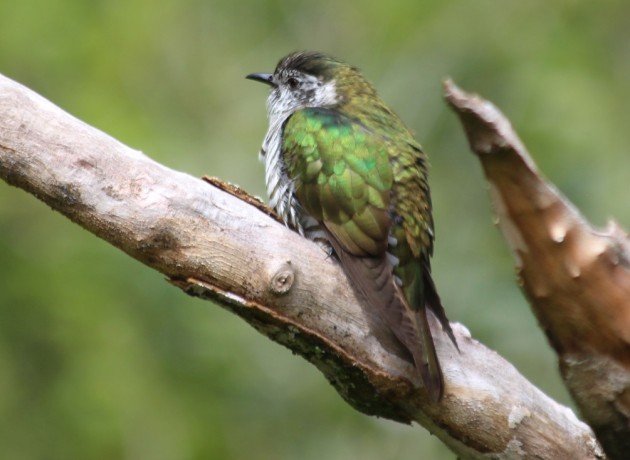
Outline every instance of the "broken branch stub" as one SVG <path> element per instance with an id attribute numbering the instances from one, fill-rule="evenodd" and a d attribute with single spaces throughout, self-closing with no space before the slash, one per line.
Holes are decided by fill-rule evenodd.
<path id="1" fill-rule="evenodd" d="M 541 326 L 559 357 L 560 368 L 565 384 L 611 458 L 628 458 L 630 450 L 630 244 L 627 234 L 615 223 L 604 232 L 594 229 L 568 200 L 540 174 L 529 154 L 505 117 L 496 107 L 478 96 L 466 93 L 449 81 L 445 81 L 446 100 L 460 117 L 472 149 L 478 156 L 490 186 L 490 193 L 501 230 L 515 257 L 521 285 Z"/>

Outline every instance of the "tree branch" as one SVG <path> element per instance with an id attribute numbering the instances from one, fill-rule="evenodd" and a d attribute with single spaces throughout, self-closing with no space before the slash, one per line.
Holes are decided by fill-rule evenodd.
<path id="1" fill-rule="evenodd" d="M 480 98 L 463 92 L 448 80 L 445 84 L 447 100 L 460 117 L 473 151 L 478 155 L 489 183 L 495 211 L 499 219 L 499 225 L 515 256 L 521 285 L 541 326 L 558 355 L 564 382 L 610 458 L 628 458 L 630 450 L 630 242 L 626 233 L 613 222 L 605 232 L 598 232 L 583 218 L 575 207 L 540 175 L 532 159 L 507 120 L 493 105 Z"/>
<path id="2" fill-rule="evenodd" d="M 412 365 L 384 347 L 376 338 L 380 333 L 358 303 L 340 267 L 315 244 L 290 231 L 256 206 L 242 200 L 236 190 L 225 191 L 185 174 L 167 168 L 76 119 L 24 87 L 0 75 L 0 175 L 7 183 L 23 188 L 86 229 L 163 274 L 188 293 L 215 301 L 238 315 L 268 337 L 290 348 L 317 366 L 347 402 L 360 411 L 406 423 L 416 421 L 441 438 L 458 455 L 465 458 L 512 458 L 519 455 L 536 458 L 602 458 L 601 451 L 589 427 L 578 420 L 571 410 L 550 399 L 519 374 L 508 362 L 470 337 L 464 326 L 453 324 L 462 353 L 458 353 L 443 334 L 436 334 L 436 345 L 445 376 L 447 390 L 441 403 L 433 404 L 411 384 Z"/>

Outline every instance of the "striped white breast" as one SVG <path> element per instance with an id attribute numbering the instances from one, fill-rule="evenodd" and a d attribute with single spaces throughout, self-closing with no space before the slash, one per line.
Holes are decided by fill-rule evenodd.
<path id="1" fill-rule="evenodd" d="M 288 176 L 282 153 L 282 127 L 288 116 L 286 117 L 271 117 L 269 127 L 262 146 L 259 156 L 265 167 L 265 181 L 270 205 L 283 220 L 286 225 L 310 239 L 325 239 L 324 235 L 320 228 L 319 223 L 302 208 L 295 195 L 295 181 Z"/>

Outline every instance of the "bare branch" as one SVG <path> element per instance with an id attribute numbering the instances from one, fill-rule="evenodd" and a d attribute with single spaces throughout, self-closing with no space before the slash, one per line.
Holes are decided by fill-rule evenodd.
<path id="1" fill-rule="evenodd" d="M 493 105 L 476 96 L 467 94 L 450 82 L 446 82 L 446 98 L 460 117 L 472 148 L 479 157 L 490 185 L 491 195 L 502 231 L 515 256 L 521 283 L 541 326 L 558 355 L 564 381 L 583 414 L 595 431 L 609 458 L 628 458 L 630 450 L 630 243 L 626 234 L 613 222 L 605 233 L 597 231 L 583 218 L 574 206 L 540 175 L 533 161 L 507 120 Z"/>
<path id="2" fill-rule="evenodd" d="M 83 227 L 161 273 L 190 294 L 212 299 L 243 318 L 259 331 L 301 355 L 318 367 L 346 401 L 363 412 L 407 423 L 418 422 L 440 438 L 462 458 L 512 458 L 519 455 L 537 458 L 602 458 L 601 451 L 588 426 L 579 421 L 571 410 L 553 401 L 527 381 L 508 362 L 473 339 L 462 325 L 453 325 L 462 353 L 458 354 L 444 334 L 436 334 L 436 344 L 446 379 L 446 395 L 440 404 L 431 404 L 422 392 L 411 385 L 412 365 L 384 346 L 374 337 L 380 334 L 360 306 L 340 267 L 316 245 L 293 233 L 256 206 L 242 200 L 243 192 L 231 189 L 227 192 L 182 173 L 170 170 L 74 118 L 41 97 L 11 80 L 0 76 L 0 178 L 31 193 Z M 432 320 L 435 331 L 440 327 Z"/>

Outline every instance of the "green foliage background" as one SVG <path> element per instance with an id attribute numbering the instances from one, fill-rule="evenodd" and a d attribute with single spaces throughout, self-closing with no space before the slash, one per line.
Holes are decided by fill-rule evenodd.
<path id="1" fill-rule="evenodd" d="M 623 1 L 445 1 L 393 0 L 382 2 L 219 0 L 36 1 L 0 2 L 0 72 L 36 90 L 71 113 L 171 167 L 198 176 L 207 173 L 236 183 L 264 197 L 263 172 L 256 155 L 265 130 L 265 89 L 242 78 L 249 72 L 271 70 L 280 57 L 295 49 L 322 49 L 360 66 L 419 137 L 430 155 L 437 235 L 434 274 L 451 318 L 467 324 L 473 335 L 508 358 L 520 371 L 561 403 L 571 404 L 557 374 L 555 359 L 517 287 L 511 257 L 493 221 L 478 161 L 470 154 L 458 123 L 441 100 L 441 78 L 450 74 L 461 86 L 489 97 L 507 113 L 543 170 L 597 226 L 614 216 L 630 227 L 629 193 L 630 3 Z M 453 458 L 437 439 L 419 429 L 366 417 L 348 407 L 315 369 L 216 306 L 184 296 L 155 273 L 55 213 L 26 193 L 0 182 L 0 459 L 362 459 Z"/>

